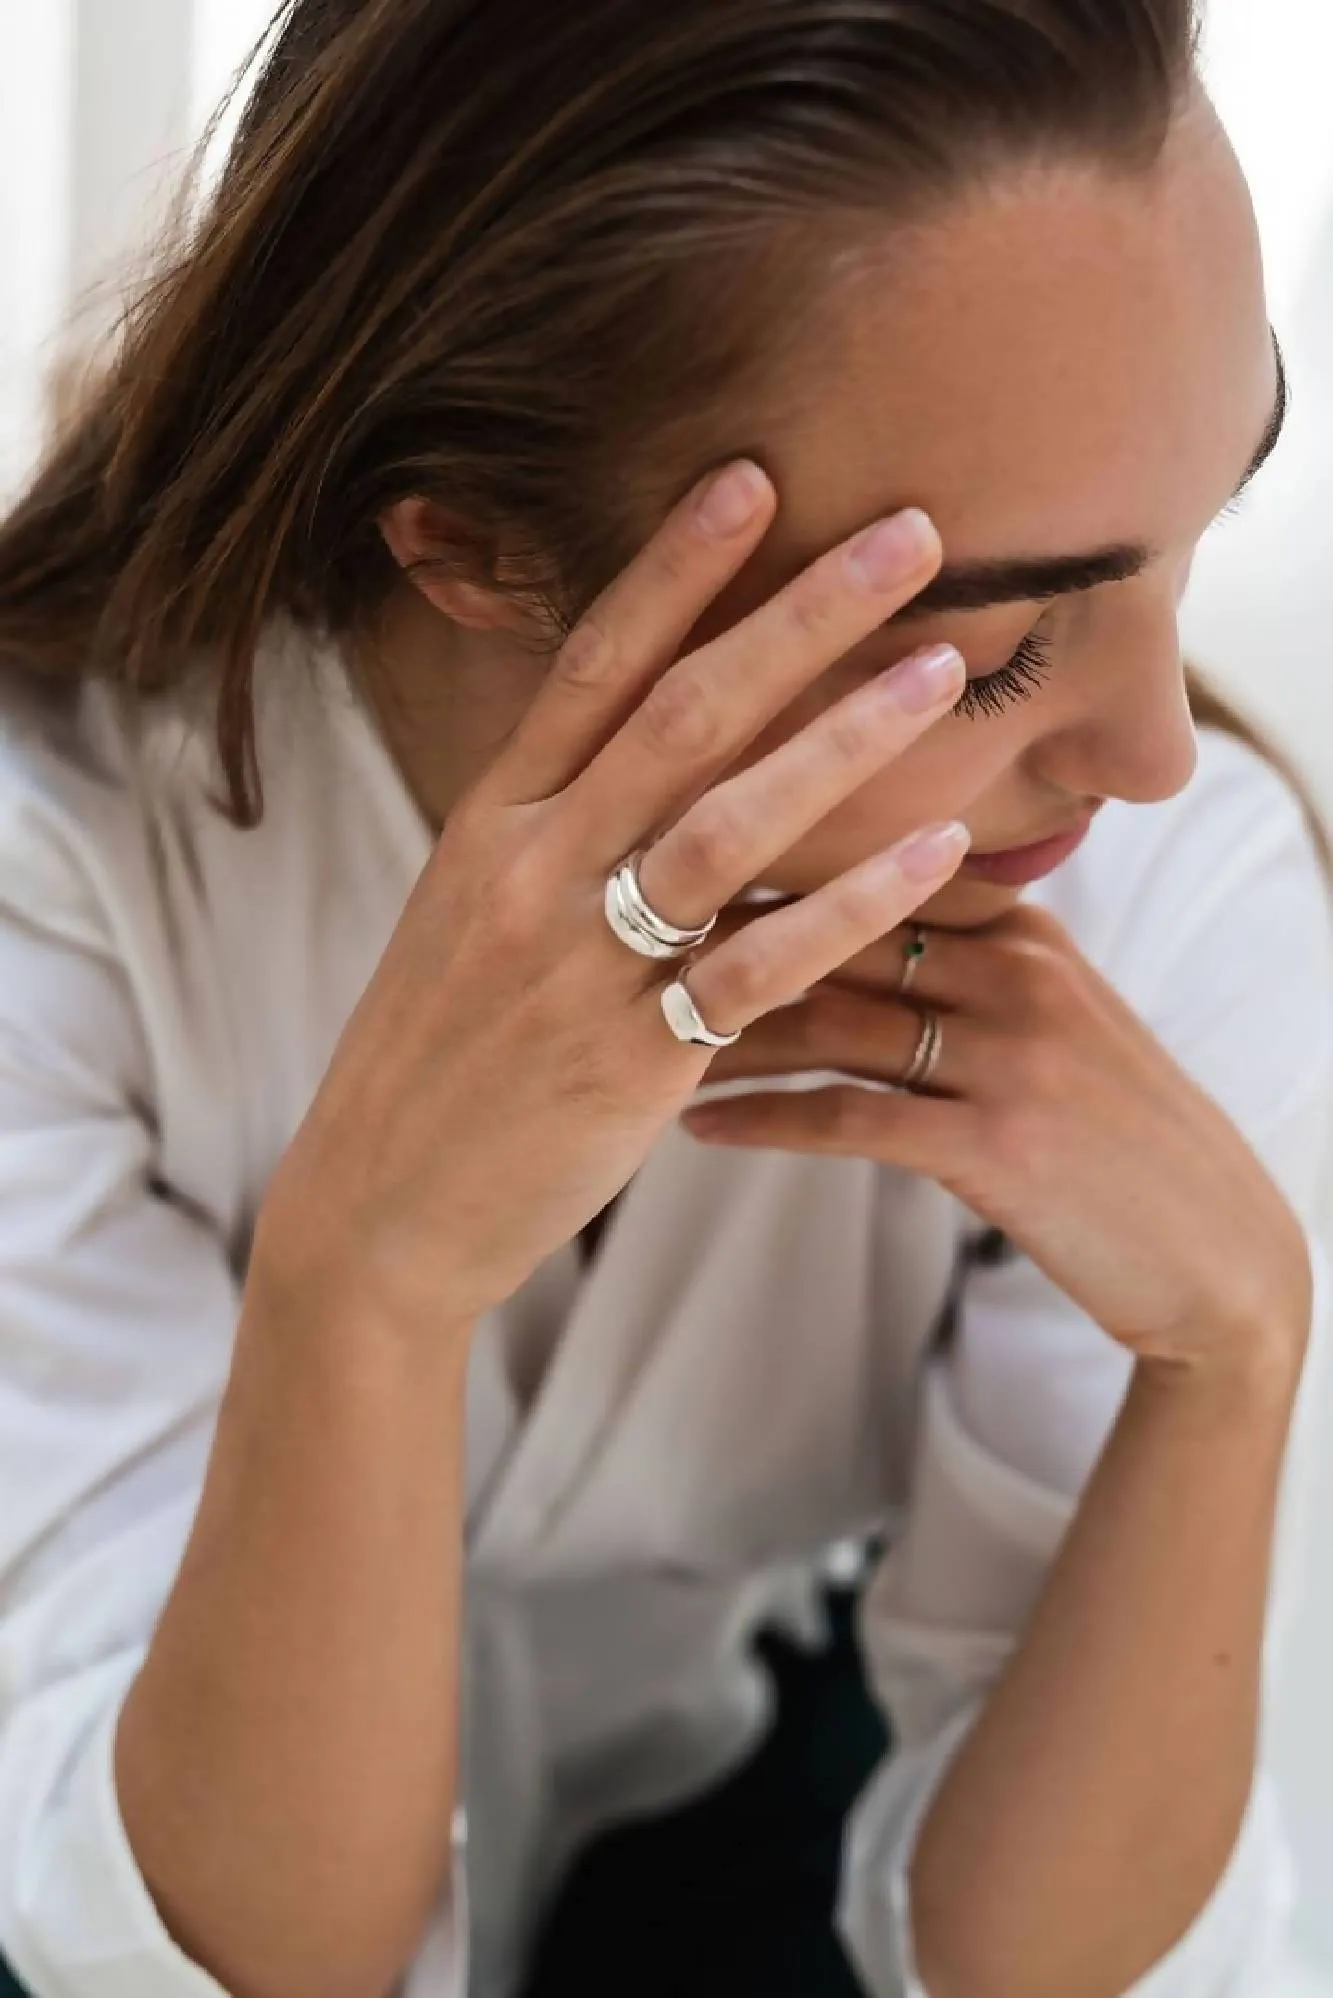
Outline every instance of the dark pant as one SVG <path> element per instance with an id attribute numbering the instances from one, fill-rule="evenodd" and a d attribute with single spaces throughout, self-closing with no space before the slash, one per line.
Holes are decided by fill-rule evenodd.
<path id="1" fill-rule="evenodd" d="M 862 1989 L 833 1930 L 845 1820 L 855 1797 L 888 1745 L 883 1721 L 867 1693 L 852 1632 L 853 1597 L 840 1591 L 830 1597 L 833 1641 L 813 1657 L 777 1636 L 762 1635 L 756 1648 L 778 1691 L 776 1722 L 758 1751 L 735 1776 L 681 1809 L 604 1835 L 585 1852 L 547 1918 L 522 1998 L 702 1998 L 861 1998 Z M 1 1962 L 0 1998 L 28 1998 Z"/>
<path id="2" fill-rule="evenodd" d="M 735 1776 L 682 1809 L 602 1836 L 584 1855 L 546 1921 L 522 1998 L 699 1998 L 857 1998 L 862 1990 L 833 1929 L 843 1833 L 850 1805 L 888 1744 L 882 1719 L 867 1693 L 852 1632 L 853 1597 L 840 1592 L 830 1599 L 834 1633 L 829 1649 L 812 1657 L 775 1636 L 760 1637 L 758 1650 L 779 1691 L 776 1724 L 757 1753 Z"/>

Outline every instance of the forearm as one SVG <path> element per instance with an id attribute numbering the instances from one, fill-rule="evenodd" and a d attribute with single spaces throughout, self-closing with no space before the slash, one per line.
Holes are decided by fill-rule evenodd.
<path id="1" fill-rule="evenodd" d="M 1293 1337 L 1277 1356 L 1215 1378 L 1139 1370 L 1022 1643 L 926 1816 L 913 1867 L 912 1904 L 922 1979 L 933 1998 L 1118 1998 L 1180 1939 L 1207 1903 L 1233 1850 L 1253 1781 L 1268 1576 L 1277 1491 L 1299 1373 L 1302 1343 Z"/>
<path id="2" fill-rule="evenodd" d="M 182 1947 L 239 1998 L 383 1998 L 413 1952 L 448 1869 L 455 1785 L 466 1327 L 425 1344 L 370 1321 L 311 1324 L 251 1284 L 198 1519 L 176 1584 L 118 1730 L 117 1785 L 131 1845 L 167 1924 Z"/>

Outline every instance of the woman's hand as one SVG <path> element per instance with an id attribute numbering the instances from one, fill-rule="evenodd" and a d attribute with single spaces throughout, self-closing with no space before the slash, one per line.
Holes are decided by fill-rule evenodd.
<path id="1" fill-rule="evenodd" d="M 690 629 L 763 538 L 777 508 L 773 487 L 757 467 L 738 466 L 689 497 L 568 638 L 539 697 L 498 759 L 452 815 L 302 1126 L 269 1185 L 255 1251 L 286 1295 L 337 1305 L 369 1301 L 416 1326 L 465 1326 L 507 1296 L 620 1189 L 704 1076 L 711 1055 L 672 1037 L 658 1000 L 677 970 L 638 957 L 611 933 L 602 908 L 606 878 L 632 849 L 650 847 L 640 871 L 644 895 L 664 918 L 682 927 L 702 924 L 844 799 L 898 755 L 957 700 L 965 669 L 947 647 L 911 658 L 834 706 L 783 746 L 739 774 L 724 775 L 796 695 L 929 583 L 942 558 L 935 528 L 915 511 L 881 523 L 821 559 L 769 602 L 713 642 L 677 661 Z M 823 977 L 938 891 L 967 850 L 962 829 L 874 856 L 805 901 L 728 938 L 692 987 L 706 1020 L 721 1032 L 745 1026 Z"/>
<path id="2" fill-rule="evenodd" d="M 1222 1110 L 1189 1078 L 1047 911 L 1021 904 L 981 931 L 932 931 L 908 1000 L 900 997 L 905 937 L 885 938 L 800 1003 L 760 1020 L 713 1067 L 708 1081 L 829 1070 L 895 1083 L 913 1060 L 925 1008 L 943 1016 L 943 1053 L 928 1094 L 882 1093 L 849 1086 L 743 1096 L 701 1106 L 684 1117 L 687 1128 L 705 1141 L 866 1157 L 930 1176 L 1011 1238 L 1104 1329 L 1143 1360 L 1198 1365 L 1300 1360 L 1311 1309 L 1308 1250 L 1300 1223 L 1248 1144 Z"/>

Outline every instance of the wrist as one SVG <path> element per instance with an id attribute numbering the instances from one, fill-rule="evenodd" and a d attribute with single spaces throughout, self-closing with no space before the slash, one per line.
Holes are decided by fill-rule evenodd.
<path id="1" fill-rule="evenodd" d="M 1314 1271 L 1308 1238 L 1294 1215 L 1289 1214 L 1290 1243 L 1261 1261 L 1223 1278 L 1215 1294 L 1201 1299 L 1191 1319 L 1176 1325 L 1164 1338 L 1139 1345 L 1139 1358 L 1145 1379 L 1165 1389 L 1256 1410 L 1291 1404 L 1298 1392 L 1310 1343 L 1314 1308 Z"/>
<path id="2" fill-rule="evenodd" d="M 1240 1325 L 1225 1336 L 1201 1339 L 1188 1358 L 1140 1357 L 1135 1369 L 1135 1384 L 1143 1395 L 1181 1403 L 1202 1413 L 1212 1410 L 1229 1421 L 1254 1417 L 1289 1419 L 1299 1390 L 1309 1345 L 1309 1323 L 1278 1320 Z"/>
<path id="3" fill-rule="evenodd" d="M 479 1315 L 450 1307 L 446 1286 L 427 1299 L 413 1297 L 406 1285 L 379 1283 L 373 1271 L 347 1265 L 345 1257 L 314 1257 L 290 1245 L 280 1227 L 262 1213 L 255 1231 L 245 1288 L 241 1327 L 263 1323 L 265 1335 L 295 1348 L 310 1342 L 323 1353 L 405 1349 L 417 1365 L 432 1363 L 452 1372 L 465 1370 Z"/>

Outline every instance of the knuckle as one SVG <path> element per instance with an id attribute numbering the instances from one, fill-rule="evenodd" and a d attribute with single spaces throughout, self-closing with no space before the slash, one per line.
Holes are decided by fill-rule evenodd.
<path id="1" fill-rule="evenodd" d="M 526 958 L 535 940 L 535 929 L 529 910 L 517 896 L 501 892 L 493 898 L 486 915 L 486 926 L 492 950 L 505 960 Z"/>
<path id="2" fill-rule="evenodd" d="M 543 872 L 534 856 L 524 854 L 515 857 L 494 879 L 484 904 L 486 925 L 493 945 L 507 956 L 528 956 L 549 928 L 550 893 Z"/>
<path id="3" fill-rule="evenodd" d="M 864 712 L 845 704 L 830 712 L 824 720 L 824 744 L 830 759 L 838 765 L 855 767 L 864 764 L 868 737 L 867 719 Z"/>
<path id="4" fill-rule="evenodd" d="M 1045 1020 L 1063 1018 L 1068 1010 L 1076 989 L 1076 969 L 1068 958 L 1040 944 L 1027 944 L 1014 951 L 1011 961 L 1014 984 L 1025 1013 L 1034 1018 Z"/>
<path id="5" fill-rule="evenodd" d="M 707 999 L 698 1001 L 711 1019 L 714 1008 L 718 1016 L 739 1022 L 751 1022 L 764 1014 L 771 1007 L 774 984 L 773 968 L 766 952 L 750 942 L 744 949 L 730 950 L 701 963 L 699 975 L 691 975 L 691 985 L 696 991 L 702 978 L 706 985 Z"/>
<path id="6" fill-rule="evenodd" d="M 880 916 L 885 908 L 885 893 L 883 885 L 865 874 L 843 878 L 825 891 L 830 917 L 837 925 L 860 929 L 871 915 Z"/>
<path id="7" fill-rule="evenodd" d="M 826 1088 L 816 1092 L 815 1119 L 818 1130 L 827 1139 L 839 1145 L 853 1146 L 863 1137 L 867 1122 L 867 1105 L 864 1091 L 852 1088 Z"/>
<path id="8" fill-rule="evenodd" d="M 714 883 L 726 880 L 742 862 L 746 830 L 734 810 L 719 798 L 714 798 L 704 807 L 698 807 L 679 823 L 670 836 L 670 854 L 673 871 L 702 888 L 711 888 Z"/>
<path id="9" fill-rule="evenodd" d="M 562 683 L 575 690 L 599 689 L 616 680 L 620 667 L 619 648 L 612 633 L 598 617 L 589 614 L 572 632 L 559 653 L 556 671 Z"/>
<path id="10" fill-rule="evenodd" d="M 1068 941 L 1068 934 L 1057 918 L 1050 911 L 1035 903 L 1019 903 L 1011 913 L 1010 920 L 1015 936 L 1054 948 Z"/>
<path id="11" fill-rule="evenodd" d="M 639 711 L 640 728 L 649 744 L 674 759 L 703 757 L 712 749 L 717 739 L 719 723 L 714 700 L 697 675 L 676 668 L 655 684 Z"/>
<path id="12" fill-rule="evenodd" d="M 791 592 L 788 607 L 790 619 L 799 634 L 808 637 L 818 637 L 826 634 L 832 617 L 836 599 L 829 577 L 820 570 L 803 577 L 800 586 Z"/>

